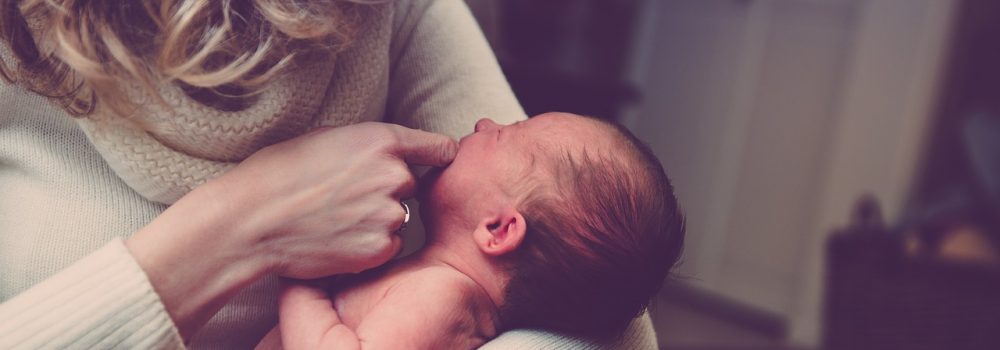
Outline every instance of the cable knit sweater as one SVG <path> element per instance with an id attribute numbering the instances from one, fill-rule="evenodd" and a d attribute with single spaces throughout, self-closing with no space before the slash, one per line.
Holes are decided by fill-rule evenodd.
<path id="1" fill-rule="evenodd" d="M 175 87 L 165 85 L 160 91 L 173 109 L 169 112 L 154 103 L 140 103 L 149 97 L 134 91 L 144 118 L 168 126 L 169 132 L 145 132 L 122 125 L 73 119 L 38 96 L 12 85 L 0 85 L 0 336 L 1 349 L 76 348 L 184 348 L 179 335 L 148 280 L 121 241 L 148 223 L 184 193 L 227 170 L 254 151 L 322 125 L 341 125 L 374 120 L 388 121 L 458 137 L 471 131 L 474 120 L 485 115 L 506 123 L 525 118 L 469 12 L 460 0 L 416 0 L 374 6 L 356 43 L 338 55 L 296 66 L 270 84 L 251 106 L 240 112 L 223 112 L 193 101 Z M 187 345 L 194 348 L 251 348 L 276 321 L 276 281 L 269 277 L 240 292 Z M 648 318 L 641 318 L 617 344 L 602 344 L 529 330 L 508 332 L 485 347 L 489 348 L 656 348 Z"/>

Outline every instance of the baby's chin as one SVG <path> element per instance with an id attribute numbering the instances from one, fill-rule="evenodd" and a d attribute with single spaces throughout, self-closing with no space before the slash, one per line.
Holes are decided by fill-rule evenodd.
<path id="1" fill-rule="evenodd" d="M 423 206 L 429 206 L 433 196 L 431 194 L 434 190 L 434 188 L 437 184 L 445 168 L 431 168 L 420 177 L 417 182 L 417 189 L 416 198 Z"/>
<path id="2" fill-rule="evenodd" d="M 437 201 L 441 191 L 447 191 L 445 184 L 441 182 L 442 176 L 448 169 L 452 168 L 459 158 L 463 156 L 464 142 L 467 137 L 463 137 L 459 143 L 459 148 L 453 161 L 448 166 L 442 167 L 429 167 L 427 171 L 417 179 L 417 184 L 416 199 L 420 202 L 422 207 L 430 207 L 433 202 Z"/>
<path id="3" fill-rule="evenodd" d="M 432 168 L 418 179 L 418 187 L 416 197 L 420 205 L 419 215 L 428 232 L 432 230 L 430 227 L 436 224 L 439 215 L 444 212 L 440 205 L 446 201 L 442 199 L 443 191 L 447 190 L 441 180 L 445 168 Z"/>

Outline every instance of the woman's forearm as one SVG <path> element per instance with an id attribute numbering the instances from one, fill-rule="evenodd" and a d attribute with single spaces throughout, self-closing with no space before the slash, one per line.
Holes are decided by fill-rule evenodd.
<path id="1" fill-rule="evenodd" d="M 126 241 L 126 246 L 147 275 L 183 338 L 187 341 L 199 329 L 235 294 L 267 273 L 270 265 L 266 256 L 256 251 L 252 245 L 252 234 L 239 225 L 241 219 L 236 216 L 231 204 L 219 200 L 220 185 L 210 183 L 195 190 L 169 208 L 155 220 Z"/>
<path id="2" fill-rule="evenodd" d="M 292 278 L 309 279 L 349 272 L 359 272 L 385 263 L 400 250 L 400 239 L 393 232 L 400 227 L 405 215 L 399 202 L 412 191 L 415 181 L 403 158 L 417 165 L 444 166 L 451 162 L 457 151 L 457 143 L 448 137 L 381 123 L 365 123 L 333 129 L 323 129 L 262 149 L 226 173 L 187 194 L 126 242 L 128 249 L 148 277 L 182 336 L 188 339 L 234 295 L 243 288 L 269 273 Z"/>

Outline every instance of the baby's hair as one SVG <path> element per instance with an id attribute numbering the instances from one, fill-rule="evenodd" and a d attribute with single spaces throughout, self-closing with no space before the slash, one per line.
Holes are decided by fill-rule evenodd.
<path id="1" fill-rule="evenodd" d="M 652 151 L 625 128 L 615 123 L 599 121 L 615 135 L 614 154 L 575 153 L 567 152 L 560 161 L 552 162 L 556 185 L 536 188 L 519 206 L 527 225 L 525 239 L 510 260 L 511 277 L 500 314 L 505 328 L 535 328 L 608 338 L 621 334 L 630 322 L 643 311 L 659 290 L 681 254 L 685 230 L 683 217 L 667 175 Z"/>
<path id="2" fill-rule="evenodd" d="M 371 3 L 371 0 L 297 1 L 273 0 L 234 1 L 230 0 L 139 0 L 117 1 L 61 0 L 0 0 L 0 39 L 10 52 L 0 60 L 0 74 L 6 81 L 15 82 L 36 93 L 48 97 L 72 115 L 83 116 L 92 114 L 99 103 L 104 104 L 117 114 L 126 115 L 132 106 L 122 88 L 129 86 L 122 81 L 135 82 L 155 96 L 159 96 L 155 85 L 166 82 L 177 83 L 190 89 L 250 94 L 271 76 L 292 63 L 294 57 L 314 49 L 340 50 L 355 37 L 362 8 L 354 3 Z"/>

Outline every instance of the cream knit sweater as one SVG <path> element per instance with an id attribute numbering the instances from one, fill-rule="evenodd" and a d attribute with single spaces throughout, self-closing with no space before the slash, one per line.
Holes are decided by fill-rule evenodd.
<path id="1" fill-rule="evenodd" d="M 10 85 L 0 84 L 0 332 L 0 349 L 79 348 L 184 348 L 175 328 L 146 277 L 121 241 L 146 224 L 185 192 L 219 174 L 259 148 L 297 135 L 318 125 L 342 125 L 369 120 L 389 121 L 458 137 L 471 131 L 474 120 L 485 115 L 505 123 L 525 118 L 474 21 L 460 0 L 417 0 L 381 5 L 372 14 L 364 38 L 346 51 L 323 62 L 297 68 L 268 88 L 258 104 L 241 114 L 223 112 L 199 105 L 166 86 L 162 92 L 174 106 L 176 115 L 150 107 L 143 112 L 157 121 L 176 122 L 177 133 L 147 134 L 121 126 L 101 126 L 85 120 L 75 120 L 40 97 Z M 264 279 L 240 293 L 209 322 L 188 346 L 195 348 L 251 348 L 276 321 L 274 279 Z M 656 348 L 648 318 L 637 320 L 622 342 L 604 345 L 536 331 L 510 331 L 486 346 L 496 349 Z"/>

